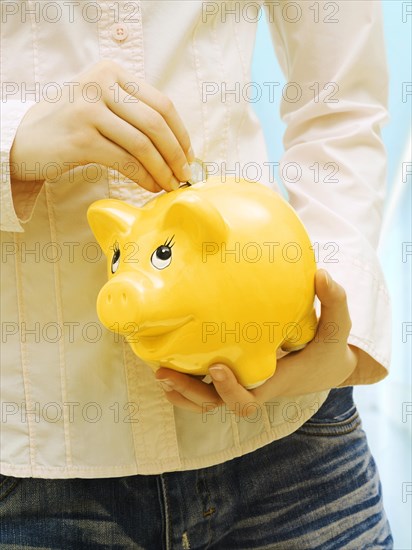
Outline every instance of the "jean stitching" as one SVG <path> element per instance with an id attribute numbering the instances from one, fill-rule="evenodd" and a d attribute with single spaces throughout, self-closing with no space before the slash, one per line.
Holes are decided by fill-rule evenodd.
<path id="1" fill-rule="evenodd" d="M 335 422 L 319 422 L 311 420 L 311 419 L 305 423 L 307 424 L 321 427 L 336 427 L 342 426 L 342 427 L 353 422 L 358 418 L 359 418 L 359 414 L 356 410 L 356 412 L 352 414 L 349 418 L 341 421 Z"/>
<path id="2" fill-rule="evenodd" d="M 298 431 L 306 435 L 313 436 L 323 436 L 330 437 L 349 434 L 357 429 L 361 425 L 361 421 L 358 415 L 350 423 L 346 423 L 343 425 L 337 425 L 333 426 L 329 425 L 316 425 L 312 424 L 306 428 L 304 424 Z"/>
<path id="3" fill-rule="evenodd" d="M 22 479 L 16 478 L 10 478 L 6 477 L 0 484 L 0 502 L 2 501 L 14 490 L 21 480 Z M 7 486 L 8 481 L 9 482 L 9 486 Z"/>
<path id="4" fill-rule="evenodd" d="M 167 482 L 166 476 L 164 474 L 160 474 L 160 479 L 163 497 L 164 508 L 165 514 L 165 542 L 166 550 L 171 550 L 172 546 L 172 519 L 170 515 L 170 509 Z"/>

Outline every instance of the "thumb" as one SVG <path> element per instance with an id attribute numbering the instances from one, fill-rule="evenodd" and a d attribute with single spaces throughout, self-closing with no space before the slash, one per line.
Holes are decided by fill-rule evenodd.
<path id="1" fill-rule="evenodd" d="M 315 286 L 316 292 L 321 304 L 321 311 L 318 330 L 326 332 L 330 335 L 334 334 L 334 342 L 338 337 L 340 341 L 343 337 L 346 341 L 352 325 L 349 312 L 346 293 L 343 287 L 333 280 L 329 273 L 325 270 L 321 269 L 317 271 L 315 278 Z"/>

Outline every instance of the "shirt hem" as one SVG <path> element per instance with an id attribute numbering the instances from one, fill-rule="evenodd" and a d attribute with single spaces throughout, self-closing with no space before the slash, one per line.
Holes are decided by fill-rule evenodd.
<path id="1" fill-rule="evenodd" d="M 56 479 L 79 478 L 96 478 L 119 477 L 135 475 L 154 475 L 174 471 L 194 470 L 214 466 L 252 452 L 274 441 L 290 435 L 302 426 L 316 411 L 311 406 L 302 410 L 302 415 L 298 421 L 293 423 L 293 427 L 284 424 L 256 436 L 244 442 L 219 452 L 200 457 L 182 458 L 177 456 L 162 460 L 153 461 L 137 464 L 102 466 L 83 466 L 57 467 L 16 465 L 0 462 L 0 472 L 4 475 L 16 477 L 34 477 Z M 323 404 L 330 391 L 326 391 L 316 394 L 317 402 L 319 407 Z"/>

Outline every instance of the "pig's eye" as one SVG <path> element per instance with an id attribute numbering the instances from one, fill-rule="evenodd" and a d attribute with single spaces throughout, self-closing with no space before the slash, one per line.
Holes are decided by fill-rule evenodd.
<path id="1" fill-rule="evenodd" d="M 157 248 L 153 253 L 151 257 L 151 262 L 154 267 L 160 270 L 165 268 L 170 265 L 172 257 L 171 247 L 163 245 Z"/>
<path id="2" fill-rule="evenodd" d="M 113 247 L 113 253 L 111 265 L 111 271 L 113 275 L 117 270 L 119 266 L 120 262 L 120 249 L 117 243 L 115 243 Z"/>
<path id="3" fill-rule="evenodd" d="M 172 245 L 173 236 L 170 240 L 166 241 L 166 243 L 158 247 L 153 253 L 151 257 L 151 262 L 153 266 L 157 269 L 161 270 L 169 266 L 171 262 L 172 258 L 172 250 L 173 243 Z"/>

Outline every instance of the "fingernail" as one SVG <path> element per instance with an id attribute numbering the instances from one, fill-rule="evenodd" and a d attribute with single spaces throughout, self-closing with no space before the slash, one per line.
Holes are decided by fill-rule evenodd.
<path id="1" fill-rule="evenodd" d="M 174 390 L 175 385 L 172 381 L 165 379 L 163 380 L 158 380 L 158 381 L 163 389 L 164 391 L 169 392 Z"/>
<path id="2" fill-rule="evenodd" d="M 185 179 L 185 181 L 189 180 L 191 178 L 192 174 L 192 172 L 188 163 L 186 163 L 183 167 L 183 171 Z"/>
<path id="3" fill-rule="evenodd" d="M 187 153 L 187 157 L 189 162 L 193 162 L 194 158 L 195 160 L 195 155 L 192 147 L 190 147 Z"/>
<path id="4" fill-rule="evenodd" d="M 225 380 L 226 376 L 226 374 L 223 368 L 218 366 L 214 366 L 214 367 L 209 368 L 209 372 L 213 380 L 220 381 L 221 381 Z"/>
<path id="5" fill-rule="evenodd" d="M 324 271 L 325 275 L 326 283 L 328 287 L 330 287 L 332 283 L 332 279 L 329 273 L 326 270 Z"/>
<path id="6" fill-rule="evenodd" d="M 172 178 L 170 183 L 172 190 L 176 190 L 180 187 L 180 183 L 174 178 Z"/>

